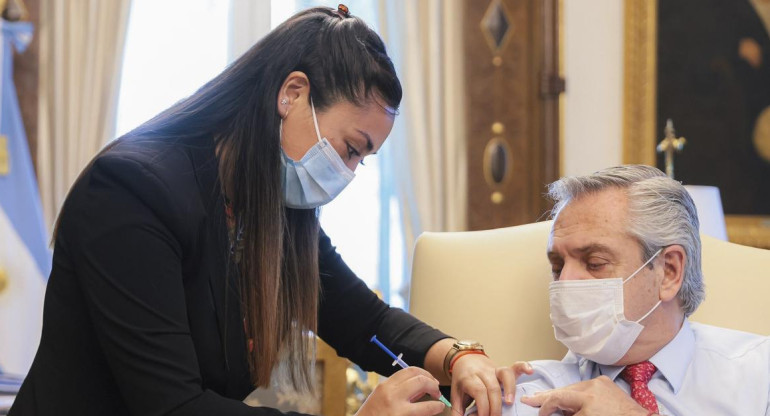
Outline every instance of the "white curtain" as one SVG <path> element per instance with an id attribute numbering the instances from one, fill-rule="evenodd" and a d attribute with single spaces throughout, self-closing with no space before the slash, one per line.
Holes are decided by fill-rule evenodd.
<path id="1" fill-rule="evenodd" d="M 129 12 L 130 0 L 41 0 L 40 40 L 38 154 L 39 182 L 45 220 L 50 229 L 71 185 L 88 162 L 114 134 L 117 101 L 124 44 Z"/>
<path id="2" fill-rule="evenodd" d="M 407 257 L 410 265 L 414 241 L 423 231 L 461 231 L 466 229 L 467 185 L 467 173 L 465 145 L 464 94 L 462 46 L 462 2 L 455 0 L 444 1 L 380 0 L 381 32 L 401 79 L 404 92 L 401 109 L 391 136 L 391 142 L 394 186 L 400 201 Z"/>
<path id="3" fill-rule="evenodd" d="M 230 0 L 230 4 L 228 20 L 228 62 L 232 62 L 243 54 L 270 31 L 271 25 L 271 0 Z"/>

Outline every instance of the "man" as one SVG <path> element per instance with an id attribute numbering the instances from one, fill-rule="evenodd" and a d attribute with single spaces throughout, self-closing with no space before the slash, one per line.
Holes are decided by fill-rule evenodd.
<path id="1" fill-rule="evenodd" d="M 570 350 L 562 361 L 540 361 L 531 363 L 535 373 L 519 378 L 514 406 L 505 408 L 504 415 L 550 415 L 561 410 L 566 414 L 605 415 L 770 415 L 770 338 L 691 322 L 687 320 L 704 298 L 697 213 L 692 200 L 684 187 L 655 168 L 646 166 L 621 166 L 580 177 L 566 177 L 550 185 L 549 196 L 555 201 L 554 220 L 547 251 L 553 274 L 550 290 L 551 316 L 556 338 Z"/>

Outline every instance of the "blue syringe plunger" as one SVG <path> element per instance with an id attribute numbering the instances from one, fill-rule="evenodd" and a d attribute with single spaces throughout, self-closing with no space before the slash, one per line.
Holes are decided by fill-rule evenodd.
<path id="1" fill-rule="evenodd" d="M 378 340 L 376 335 L 375 335 L 369 340 L 374 343 L 392 358 L 397 361 L 401 358 L 399 357 L 398 357 L 388 348 Z"/>

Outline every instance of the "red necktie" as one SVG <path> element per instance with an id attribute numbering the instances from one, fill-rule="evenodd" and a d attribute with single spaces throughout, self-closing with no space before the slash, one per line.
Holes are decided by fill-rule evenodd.
<path id="1" fill-rule="evenodd" d="M 656 367 L 648 360 L 643 362 L 627 366 L 621 373 L 621 377 L 631 386 L 631 397 L 638 403 L 650 412 L 658 413 L 658 408 L 657 403 L 653 394 L 648 387 L 648 383 L 656 371 Z"/>

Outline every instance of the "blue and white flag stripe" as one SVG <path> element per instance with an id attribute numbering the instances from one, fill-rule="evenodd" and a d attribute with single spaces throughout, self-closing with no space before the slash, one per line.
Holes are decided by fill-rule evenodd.
<path id="1" fill-rule="evenodd" d="M 47 242 L 47 238 L 38 188 L 22 121 L 15 87 L 13 83 L 13 48 L 23 52 L 31 38 L 32 28 L 30 22 L 15 22 L 11 23 L 2 21 L 0 24 L 2 32 L 2 41 L 0 45 L 2 56 L 2 64 L 0 68 L 0 100 L 0 135 L 6 136 L 10 163 L 9 175 L 0 176 L 0 205 L 35 259 L 42 274 L 47 278 L 51 267 L 51 257 Z"/>
<path id="2" fill-rule="evenodd" d="M 0 67 L 0 135 L 4 136 L 6 149 L 9 168 L 7 172 L 0 173 L 0 271 L 5 281 L 0 293 L 0 371 L 22 375 L 27 374 L 39 342 L 42 323 L 42 309 L 46 280 L 51 268 L 51 254 L 48 246 L 39 193 L 13 80 L 13 50 L 23 51 L 31 40 L 32 26 L 29 22 L 8 22 L 0 20 L 0 53 L 2 60 Z"/>
<path id="3" fill-rule="evenodd" d="M 43 303 L 46 282 L 39 270 L 36 262 L 4 212 L 0 208 L 0 265 L 7 279 L 6 286 L 0 294 L 0 366 L 5 373 L 25 375 L 31 366 L 41 336 Z"/>

